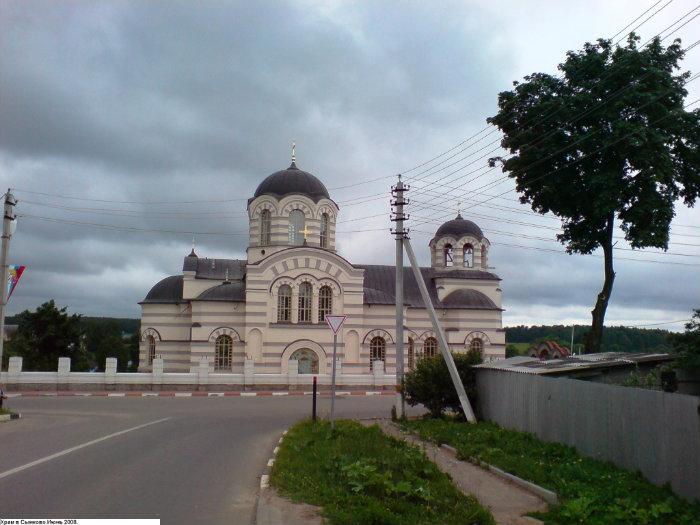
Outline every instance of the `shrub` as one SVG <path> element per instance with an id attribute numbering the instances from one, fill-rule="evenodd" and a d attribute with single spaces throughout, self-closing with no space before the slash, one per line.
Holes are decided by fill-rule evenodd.
<path id="1" fill-rule="evenodd" d="M 679 354 L 679 366 L 681 369 L 692 370 L 700 369 L 700 309 L 695 309 L 691 321 L 685 325 L 685 332 L 681 334 L 671 334 L 669 337 L 673 351 Z"/>
<path id="2" fill-rule="evenodd" d="M 406 373 L 403 388 L 406 401 L 411 406 L 422 404 L 427 408 L 432 417 L 438 417 L 447 409 L 461 414 L 461 405 L 447 367 L 441 354 L 434 357 L 420 359 L 417 363 L 415 369 Z M 467 353 L 453 354 L 455 364 L 471 403 L 475 406 L 477 394 L 475 379 L 475 372 L 472 367 L 482 362 L 481 352 L 471 351 Z"/>

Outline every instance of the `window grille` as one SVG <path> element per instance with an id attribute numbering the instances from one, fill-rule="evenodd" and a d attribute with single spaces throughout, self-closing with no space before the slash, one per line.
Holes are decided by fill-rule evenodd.
<path id="1" fill-rule="evenodd" d="M 433 357 L 437 355 L 438 348 L 438 344 L 437 340 L 433 337 L 427 337 L 423 345 L 423 357 Z"/>
<path id="2" fill-rule="evenodd" d="M 375 360 L 380 360 L 385 362 L 386 354 L 386 344 L 384 338 L 377 336 L 372 338 L 370 342 L 370 371 L 374 370 L 373 369 L 373 364 Z"/>
<path id="3" fill-rule="evenodd" d="M 408 361 L 408 367 L 409 369 L 413 369 L 415 365 L 414 344 L 413 338 L 408 338 L 408 345 L 407 349 Z"/>
<path id="4" fill-rule="evenodd" d="M 267 245 L 271 244 L 271 211 L 266 209 L 262 211 L 260 218 L 260 245 Z"/>
<path id="5" fill-rule="evenodd" d="M 152 365 L 154 359 L 156 355 L 156 342 L 154 336 L 151 335 L 147 336 L 148 356 L 148 365 Z"/>
<path id="6" fill-rule="evenodd" d="M 484 345 L 482 339 L 478 338 L 474 338 L 470 343 L 470 351 L 475 351 L 482 352 L 483 350 Z"/>
<path id="7" fill-rule="evenodd" d="M 231 370 L 232 364 L 232 353 L 233 341 L 231 337 L 227 335 L 220 335 L 215 342 L 215 349 L 214 370 Z"/>
<path id="8" fill-rule="evenodd" d="M 305 237 L 303 231 L 305 231 L 305 215 L 300 209 L 294 209 L 289 216 L 289 244 L 294 245 L 303 245 Z"/>
<path id="9" fill-rule="evenodd" d="M 465 244 L 463 250 L 463 266 L 469 268 L 473 267 L 473 257 L 474 253 L 473 248 L 471 244 Z"/>
<path id="10" fill-rule="evenodd" d="M 332 290 L 330 286 L 321 286 L 319 293 L 319 308 L 318 306 L 319 323 L 325 322 L 325 315 L 332 315 Z"/>
<path id="11" fill-rule="evenodd" d="M 453 248 L 451 244 L 447 244 L 444 248 L 444 263 L 445 267 L 451 267 L 454 265 L 453 252 Z"/>
<path id="12" fill-rule="evenodd" d="M 304 282 L 299 286 L 298 311 L 298 322 L 311 322 L 312 300 L 312 287 L 310 283 Z"/>
<path id="13" fill-rule="evenodd" d="M 278 322 L 291 322 L 292 288 L 288 285 L 283 285 L 279 288 L 278 295 L 278 307 L 277 318 Z"/>
<path id="14" fill-rule="evenodd" d="M 320 246 L 323 248 L 328 248 L 329 240 L 329 216 L 327 213 L 323 213 L 321 217 L 320 232 Z"/>

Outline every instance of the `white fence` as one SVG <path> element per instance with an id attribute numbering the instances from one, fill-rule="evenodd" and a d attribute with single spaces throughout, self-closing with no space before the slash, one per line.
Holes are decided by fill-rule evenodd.
<path id="1" fill-rule="evenodd" d="M 602 460 L 607 460 L 629 470 L 639 470 L 653 483 L 660 485 L 667 483 L 679 494 L 689 499 L 700 499 L 700 397 L 563 378 L 551 378 L 521 373 L 482 369 L 477 372 L 478 399 L 481 416 L 504 427 L 533 433 L 547 441 L 564 443 L 575 447 L 579 453 Z"/>
<path id="2" fill-rule="evenodd" d="M 140 373 L 117 373 L 117 358 L 107 358 L 104 372 L 70 372 L 70 358 L 59 358 L 57 372 L 42 372 L 22 371 L 22 357 L 10 357 L 8 371 L 0 373 L 0 381 L 8 391 L 17 390 L 212 390 L 309 390 L 316 375 L 318 387 L 331 387 L 331 374 L 299 374 L 297 361 L 290 360 L 288 374 L 256 373 L 253 361 L 245 361 L 243 373 L 222 373 L 212 371 L 210 362 L 203 360 L 188 373 L 163 372 L 163 361 L 160 357 L 153 360 L 152 372 Z M 364 389 L 392 390 L 397 382 L 395 376 L 385 374 L 383 361 L 374 361 L 372 374 L 342 374 L 341 361 L 337 361 L 336 385 L 339 389 Z"/>

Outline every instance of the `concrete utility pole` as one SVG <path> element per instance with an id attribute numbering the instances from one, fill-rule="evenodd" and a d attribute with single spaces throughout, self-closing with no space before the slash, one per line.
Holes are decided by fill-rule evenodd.
<path id="1" fill-rule="evenodd" d="M 391 220 L 397 223 L 394 231 L 396 242 L 395 275 L 396 327 L 396 377 L 397 389 L 402 389 L 397 394 L 395 408 L 397 417 L 402 418 L 405 412 L 405 405 L 402 387 L 404 380 L 404 365 L 403 328 L 404 324 L 403 313 L 403 244 L 406 234 L 404 230 L 404 220 L 408 218 L 404 213 L 404 205 L 408 203 L 404 199 L 404 194 L 409 188 L 403 182 L 398 174 L 398 183 L 392 189 L 394 211 Z"/>
<path id="2" fill-rule="evenodd" d="M 423 301 L 430 317 L 433 328 L 437 336 L 441 352 L 446 363 L 453 383 L 455 387 L 463 410 L 468 422 L 475 423 L 476 419 L 471 405 L 458 372 L 448 345 L 444 330 L 440 324 L 433 306 L 409 239 L 407 237 L 403 242 L 417 282 L 421 295 Z"/>
<path id="3" fill-rule="evenodd" d="M 9 276 L 8 271 L 9 267 L 8 262 L 9 246 L 12 233 L 12 229 L 15 218 L 13 209 L 16 204 L 16 201 L 9 188 L 5 195 L 3 224 L 2 233 L 2 244 L 0 256 L 0 265 L 2 272 L 0 311 L 0 371 L 2 368 L 2 362 L 4 341 L 5 319 L 6 306 L 8 299 L 8 289 L 7 285 Z"/>

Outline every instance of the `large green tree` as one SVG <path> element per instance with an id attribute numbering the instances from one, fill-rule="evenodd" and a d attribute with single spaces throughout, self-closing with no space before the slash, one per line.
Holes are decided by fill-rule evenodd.
<path id="1" fill-rule="evenodd" d="M 15 317 L 18 326 L 17 330 L 7 343 L 8 355 L 23 356 L 23 369 L 37 371 L 56 371 L 59 357 L 71 357 L 71 370 L 80 371 L 88 370 L 89 366 L 86 353 L 81 342 L 81 320 L 78 314 L 69 315 L 66 311 L 66 307 L 58 309 L 52 299 L 40 306 L 33 312 L 26 310 Z"/>
<path id="2" fill-rule="evenodd" d="M 530 204 L 533 210 L 543 214 L 552 212 L 562 220 L 562 232 L 557 237 L 569 253 L 589 254 L 600 248 L 604 257 L 604 283 L 592 311 L 592 327 L 585 345 L 588 352 L 599 352 L 606 309 L 612 292 L 615 275 L 613 263 L 614 235 L 618 227 L 633 248 L 653 247 L 667 249 L 675 202 L 680 199 L 692 207 L 700 191 L 700 111 L 684 110 L 685 86 L 691 74 L 677 72 L 684 52 L 678 39 L 665 48 L 657 37 L 644 47 L 638 47 L 639 38 L 631 33 L 624 47 L 616 46 L 608 39 L 586 44 L 581 51 L 568 51 L 565 61 L 559 65 L 561 77 L 536 72 L 513 84 L 515 89 L 498 94 L 498 114 L 487 120 L 503 131 L 502 146 L 512 154 L 507 158 L 491 159 L 493 164 L 500 159 L 504 173 L 515 180 L 521 202 Z"/>

